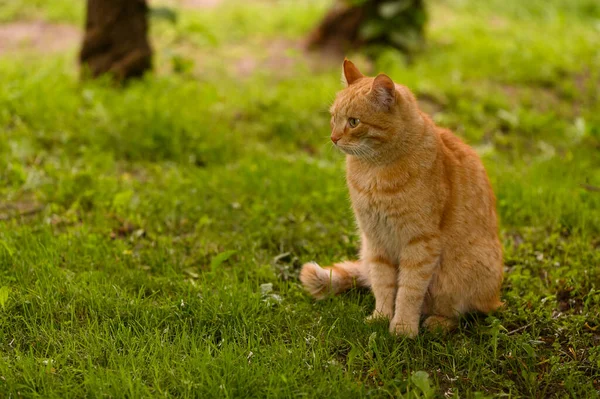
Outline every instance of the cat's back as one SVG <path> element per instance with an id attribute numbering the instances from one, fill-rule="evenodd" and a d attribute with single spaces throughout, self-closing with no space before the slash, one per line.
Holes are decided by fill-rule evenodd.
<path id="1" fill-rule="evenodd" d="M 474 168 L 479 169 L 484 167 L 479 157 L 473 149 L 461 139 L 453 133 L 450 130 L 438 127 L 437 130 L 444 147 L 443 150 L 445 158 L 446 164 L 452 167 L 465 168 Z"/>
<path id="2" fill-rule="evenodd" d="M 481 160 L 473 148 L 466 144 L 449 130 L 438 128 L 439 136 L 441 140 L 445 178 L 450 190 L 449 201 L 446 214 L 447 218 L 460 221 L 476 218 L 478 222 L 475 225 L 487 230 L 495 231 L 497 226 L 496 203 L 494 194 L 485 168 Z M 472 222 L 466 225 L 473 226 Z"/>
<path id="3" fill-rule="evenodd" d="M 449 189 L 440 226 L 442 231 L 442 237 L 444 249 L 440 271 L 430 289 L 431 295 L 443 298 L 455 296 L 454 307 L 463 311 L 479 310 L 486 313 L 500 307 L 499 292 L 503 274 L 502 248 L 498 233 L 498 222 L 494 194 L 482 161 L 474 150 L 451 132 L 443 129 L 438 129 L 443 161 L 444 179 Z"/>

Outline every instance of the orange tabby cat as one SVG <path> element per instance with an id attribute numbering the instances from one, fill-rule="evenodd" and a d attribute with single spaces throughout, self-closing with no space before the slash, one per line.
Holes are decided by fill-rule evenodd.
<path id="1" fill-rule="evenodd" d="M 413 95 L 406 87 L 394 83 L 388 76 L 381 74 L 374 78 L 363 76 L 351 61 L 345 60 L 342 72 L 348 88 L 339 92 L 331 110 L 332 142 L 347 155 L 347 181 L 352 204 L 361 234 L 360 261 L 338 263 L 326 269 L 312 262 L 303 266 L 300 278 L 306 289 L 318 300 L 356 285 L 372 288 L 376 303 L 372 318 L 389 318 L 391 333 L 413 337 L 418 334 L 420 317 L 427 314 L 424 326 L 448 329 L 455 328 L 459 314 L 471 311 L 489 312 L 501 306 L 499 298 L 503 267 L 501 245 L 498 237 L 495 198 L 484 167 L 475 152 L 449 131 L 436 126 L 429 117 L 420 111 Z"/>

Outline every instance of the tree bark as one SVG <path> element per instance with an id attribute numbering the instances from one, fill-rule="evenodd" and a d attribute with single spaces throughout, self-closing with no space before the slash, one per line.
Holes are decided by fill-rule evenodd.
<path id="1" fill-rule="evenodd" d="M 151 68 L 152 52 L 147 36 L 148 25 L 147 18 L 148 7 L 145 0 L 87 0 L 87 14 L 85 35 L 80 55 L 80 61 L 83 76 L 89 75 L 96 77 L 107 73 L 120 81 L 133 77 L 138 77 Z"/>
<path id="2" fill-rule="evenodd" d="M 424 0 L 365 0 L 361 1 L 337 0 L 334 5 L 321 22 L 309 35 L 307 42 L 309 49 L 320 49 L 342 53 L 350 49 L 372 45 L 392 46 L 406 53 L 411 53 L 419 49 L 424 41 L 424 30 L 426 19 L 426 12 Z"/>

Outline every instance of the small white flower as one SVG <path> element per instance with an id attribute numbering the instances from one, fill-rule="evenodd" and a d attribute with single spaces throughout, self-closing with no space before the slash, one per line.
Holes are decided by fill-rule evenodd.
<path id="1" fill-rule="evenodd" d="M 269 293 L 273 290 L 273 284 L 271 283 L 260 284 L 261 295 L 266 295 Z"/>

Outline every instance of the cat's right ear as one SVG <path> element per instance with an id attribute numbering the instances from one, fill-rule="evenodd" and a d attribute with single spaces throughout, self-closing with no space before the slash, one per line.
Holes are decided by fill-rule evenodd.
<path id="1" fill-rule="evenodd" d="M 364 77 L 364 76 L 352 62 L 347 59 L 344 59 L 343 68 L 342 79 L 346 86 L 349 86 L 358 80 Z"/>
<path id="2" fill-rule="evenodd" d="M 380 74 L 374 79 L 371 90 L 372 95 L 376 102 L 378 104 L 384 109 L 389 111 L 392 107 L 396 100 L 396 92 L 395 85 L 391 78 L 384 74 Z"/>

